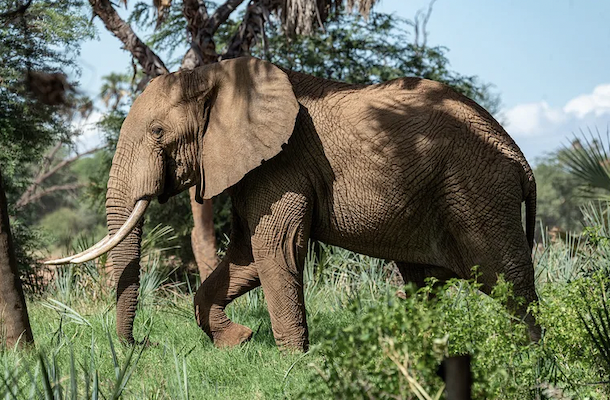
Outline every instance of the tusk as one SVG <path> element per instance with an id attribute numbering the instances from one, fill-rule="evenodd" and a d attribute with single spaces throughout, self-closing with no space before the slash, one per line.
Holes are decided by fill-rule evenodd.
<path id="1" fill-rule="evenodd" d="M 72 259 L 70 263 L 81 263 L 92 260 L 109 251 L 118 245 L 137 225 L 140 220 L 143 216 L 150 202 L 151 201 L 142 199 L 136 203 L 131 214 L 121 227 L 108 241 L 98 248 L 90 250 L 84 254 Z"/>
<path id="2" fill-rule="evenodd" d="M 91 251 L 99 248 L 105 244 L 110 238 L 110 235 L 107 235 L 101 240 L 97 243 L 84 251 L 64 258 L 46 261 L 42 264 L 49 265 L 55 265 L 68 264 L 72 260 L 81 256 L 82 256 Z"/>

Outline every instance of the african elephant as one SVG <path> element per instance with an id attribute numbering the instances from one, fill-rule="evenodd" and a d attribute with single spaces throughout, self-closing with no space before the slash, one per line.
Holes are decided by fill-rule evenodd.
<path id="1" fill-rule="evenodd" d="M 536 188 L 533 173 L 519 148 L 488 112 L 471 100 L 438 82 L 410 77 L 370 86 L 336 82 L 286 70 L 256 58 L 241 58 L 154 78 L 134 103 L 122 127 L 110 174 L 106 201 L 109 236 L 85 253 L 62 260 L 80 263 L 110 250 L 117 286 L 117 333 L 124 341 L 133 342 L 132 329 L 138 300 L 141 220 L 148 203 L 155 198 L 160 202 L 196 184 L 199 202 L 227 191 L 233 201 L 231 242 L 222 263 L 201 285 L 194 298 L 196 321 L 217 346 L 234 346 L 252 337 L 252 330 L 229 320 L 224 310 L 231 301 L 262 284 L 276 342 L 281 347 L 308 349 L 308 337 L 303 290 L 303 266 L 309 238 L 371 256 L 397 261 L 404 278 L 420 281 L 428 274 L 469 278 L 472 266 L 479 265 L 483 290 L 489 292 L 500 274 L 513 283 L 515 292 L 528 302 L 537 301 L 531 252 L 534 234 Z M 523 306 L 522 312 L 535 339 L 539 335 L 539 328 Z M 521 217 L 521 203 L 525 200 L 526 226 L 524 233 Z"/>

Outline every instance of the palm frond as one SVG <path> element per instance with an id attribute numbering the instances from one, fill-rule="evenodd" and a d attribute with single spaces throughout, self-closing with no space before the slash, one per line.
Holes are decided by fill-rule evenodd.
<path id="1" fill-rule="evenodd" d="M 315 1 L 307 0 L 280 0 L 272 2 L 271 10 L 279 11 L 278 13 L 281 19 L 283 30 L 289 34 L 309 35 L 318 27 L 322 27 L 323 23 L 332 15 L 344 7 L 349 11 L 357 9 L 359 14 L 367 18 L 372 8 L 380 0 L 348 0 L 344 2 L 343 0 L 319 0 Z"/>
<path id="2" fill-rule="evenodd" d="M 568 172 L 576 178 L 581 189 L 581 195 L 584 197 L 597 198 L 607 198 L 610 194 L 610 149 L 608 149 L 610 138 L 610 127 L 606 132 L 605 142 L 597 128 L 595 133 L 594 133 L 589 127 L 587 135 L 581 130 L 580 138 L 576 138 L 571 148 L 565 147 L 559 154 L 559 158 L 564 164 Z"/>

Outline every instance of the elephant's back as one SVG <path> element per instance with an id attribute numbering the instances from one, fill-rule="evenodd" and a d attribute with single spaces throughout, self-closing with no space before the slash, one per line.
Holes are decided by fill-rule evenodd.
<path id="1" fill-rule="evenodd" d="M 344 90 L 326 98 L 328 110 L 313 101 L 307 105 L 334 175 L 326 196 L 330 200 L 329 224 L 319 220 L 319 226 L 329 226 L 329 230 L 320 235 L 334 244 L 379 257 L 396 258 L 391 252 L 408 244 L 409 261 L 432 263 L 442 261 L 428 259 L 431 247 L 441 246 L 450 233 L 450 225 L 461 223 L 456 214 L 477 210 L 483 213 L 491 207 L 520 207 L 523 186 L 531 171 L 518 147 L 489 113 L 470 100 L 440 83 L 414 78 L 406 78 L 383 84 Z M 446 231 L 448 235 L 439 235 L 438 231 Z"/>
<path id="2" fill-rule="evenodd" d="M 501 173 L 515 173 L 523 189 L 523 200 L 534 180 L 531 168 L 517 144 L 491 114 L 477 103 L 446 85 L 435 81 L 417 78 L 402 78 L 384 83 L 358 88 L 337 100 L 336 108 L 340 114 L 338 121 L 352 121 L 344 137 L 349 142 L 359 143 L 364 153 L 370 151 L 387 160 L 395 161 L 398 155 L 404 155 L 403 160 L 414 157 L 425 159 L 441 158 L 454 164 L 446 169 L 461 168 L 480 175 L 484 164 L 487 172 L 496 169 Z"/>

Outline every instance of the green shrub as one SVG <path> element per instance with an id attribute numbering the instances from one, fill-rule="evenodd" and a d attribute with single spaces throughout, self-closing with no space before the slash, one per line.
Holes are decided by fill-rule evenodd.
<path id="1" fill-rule="evenodd" d="M 527 338 L 527 328 L 507 311 L 506 305 L 512 300 L 512 291 L 509 284 L 501 280 L 492 293 L 493 299 L 479 292 L 477 282 L 449 281 L 441 289 L 432 289 L 431 285 L 416 292 L 412 287 L 407 287 L 407 299 L 403 300 L 389 293 L 383 300 L 363 306 L 357 297 L 347 306 L 357 323 L 348 326 L 331 328 L 317 350 L 322 353 L 325 362 L 317 368 L 321 379 L 316 379 L 304 397 L 365 398 L 415 398 L 413 394 L 417 382 L 431 397 L 442 389 L 442 380 L 435 374 L 443 356 L 469 353 L 473 358 L 474 398 L 506 398 L 510 395 L 526 392 L 533 377 L 518 371 L 527 361 L 517 359 L 520 351 L 531 346 Z"/>

